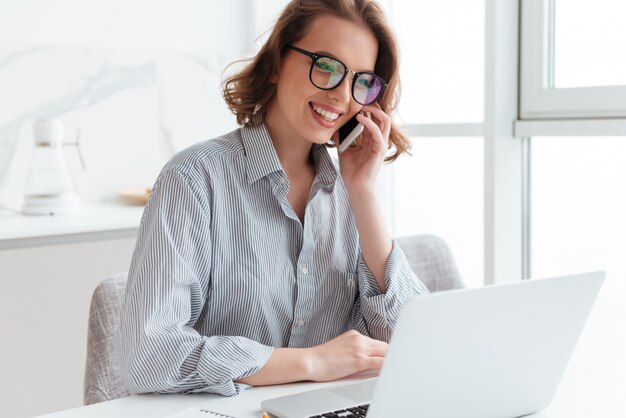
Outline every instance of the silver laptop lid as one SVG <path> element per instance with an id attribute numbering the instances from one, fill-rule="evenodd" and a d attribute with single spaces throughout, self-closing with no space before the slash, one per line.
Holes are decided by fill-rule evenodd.
<path id="1" fill-rule="evenodd" d="M 604 271 L 555 278 L 530 280 L 515 283 L 443 292 L 414 298 L 405 305 L 396 326 L 367 417 L 372 418 L 387 418 L 391 416 L 441 418 L 461 417 L 468 418 L 513 417 L 535 412 L 544 408 L 550 403 L 604 279 Z"/>
<path id="2" fill-rule="evenodd" d="M 321 389 L 263 401 L 261 407 L 279 418 L 301 418 L 365 403 L 374 392 L 367 418 L 407 417 L 450 418 L 467 418 L 514 417 L 538 411 L 546 407 L 551 401 L 604 279 L 604 271 L 556 278 L 533 280 L 473 289 L 456 290 L 415 297 L 405 305 L 395 328 L 386 360 L 379 379 Z"/>

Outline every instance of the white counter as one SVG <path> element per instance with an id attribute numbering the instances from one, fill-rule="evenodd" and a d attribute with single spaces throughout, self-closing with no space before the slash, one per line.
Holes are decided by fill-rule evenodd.
<path id="1" fill-rule="evenodd" d="M 30 216 L 5 209 L 0 209 L 0 249 L 20 248 L 27 247 L 88 241 L 134 237 L 137 233 L 143 211 L 143 206 L 127 206 L 108 204 L 86 205 L 76 214 L 48 216 Z"/>
<path id="2" fill-rule="evenodd" d="M 24 418 L 51 411 L 76 407 L 82 405 L 82 388 L 86 349 L 89 303 L 94 289 L 100 281 L 113 274 L 128 271 L 143 210 L 141 206 L 101 205 L 86 205 L 77 214 L 48 216 L 27 216 L 16 211 L 0 210 L 0 282 L 2 286 L 0 293 L 0 327 L 3 331 L 3 343 L 0 349 L 0 365 L 4 378 L 0 383 L 0 392 L 4 401 L 1 416 Z M 33 382 L 38 382 L 35 389 L 39 397 L 32 402 Z"/>

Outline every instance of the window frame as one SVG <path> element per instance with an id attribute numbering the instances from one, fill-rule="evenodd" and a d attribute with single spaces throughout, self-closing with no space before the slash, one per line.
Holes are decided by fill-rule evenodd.
<path id="1" fill-rule="evenodd" d="M 521 25 L 520 30 L 521 46 L 520 69 L 520 119 L 590 119 L 601 118 L 605 119 L 626 117 L 626 86 L 610 86 L 567 88 L 554 88 L 554 30 L 555 0 L 525 0 L 520 2 L 521 10 Z"/>
<path id="2" fill-rule="evenodd" d="M 530 142 L 528 138 L 520 139 L 515 136 L 515 122 L 518 118 L 519 52 L 519 1 L 485 0 L 485 64 L 484 71 L 485 83 L 484 92 L 485 118 L 483 123 L 408 124 L 402 127 L 403 131 L 412 137 L 426 137 L 483 136 L 484 143 L 484 284 L 511 282 L 529 278 L 530 256 L 529 174 L 528 170 L 529 164 Z"/>

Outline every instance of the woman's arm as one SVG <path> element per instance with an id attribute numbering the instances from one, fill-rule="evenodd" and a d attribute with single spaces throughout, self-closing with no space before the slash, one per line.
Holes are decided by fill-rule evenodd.
<path id="1" fill-rule="evenodd" d="M 388 148 L 388 141 L 391 125 L 390 117 L 376 105 L 363 107 L 372 117 L 357 116 L 359 122 L 364 125 L 365 129 L 361 139 L 361 146 L 349 149 L 339 155 L 342 178 L 345 184 L 359 236 L 361 256 L 358 268 L 359 296 L 354 305 L 351 328 L 381 341 L 389 341 L 401 308 L 407 300 L 415 295 L 428 293 L 427 289 L 414 274 L 400 248 L 392 240 L 385 224 L 375 192 L 375 183 Z"/>
<path id="2" fill-rule="evenodd" d="M 391 126 L 391 119 L 377 104 L 363 107 L 363 111 L 369 112 L 370 118 L 358 113 L 357 119 L 365 128 L 361 136 L 358 147 L 350 148 L 339 155 L 342 178 L 346 187 L 360 239 L 360 247 L 364 260 L 375 279 L 382 293 L 386 293 L 385 276 L 385 271 L 392 248 L 392 241 L 383 218 L 375 191 L 375 184 L 388 148 L 388 143 Z"/>
<path id="3" fill-rule="evenodd" d="M 128 389 L 135 393 L 152 392 L 212 392 L 227 396 L 237 395 L 246 386 L 236 384 L 235 380 L 258 372 L 271 356 L 273 348 L 244 337 L 230 336 L 202 336 L 193 327 L 202 312 L 207 299 L 207 290 L 210 285 L 211 247 L 209 194 L 195 186 L 185 174 L 174 169 L 166 169 L 160 174 L 143 216 L 136 247 L 130 267 L 124 305 L 120 317 L 120 324 L 116 339 L 116 346 L 122 379 Z"/>
<path id="4" fill-rule="evenodd" d="M 272 385 L 300 381 L 331 381 L 368 369 L 381 369 L 388 347 L 387 343 L 370 338 L 353 330 L 345 333 L 323 344 L 309 348 L 275 348 L 266 364 L 256 373 L 238 381 L 239 382 L 255 386 Z"/>
<path id="5" fill-rule="evenodd" d="M 392 247 L 392 240 L 385 224 L 378 200 L 375 194 L 372 190 L 348 190 L 349 198 L 359 234 L 360 246 L 363 258 L 369 269 L 376 280 L 381 293 L 386 293 L 385 273 Z"/>

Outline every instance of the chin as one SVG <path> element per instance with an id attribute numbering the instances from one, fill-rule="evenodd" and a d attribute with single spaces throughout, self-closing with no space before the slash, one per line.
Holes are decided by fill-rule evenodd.
<path id="1" fill-rule="evenodd" d="M 330 136 L 322 135 L 318 135 L 313 138 L 312 138 L 311 142 L 312 142 L 316 144 L 325 144 L 332 140 Z"/>
<path id="2" fill-rule="evenodd" d="M 325 128 L 320 126 L 313 121 L 305 123 L 301 123 L 299 133 L 301 137 L 306 139 L 310 142 L 314 144 L 325 144 L 330 141 L 332 136 L 335 132 L 336 129 L 330 128 Z"/>

